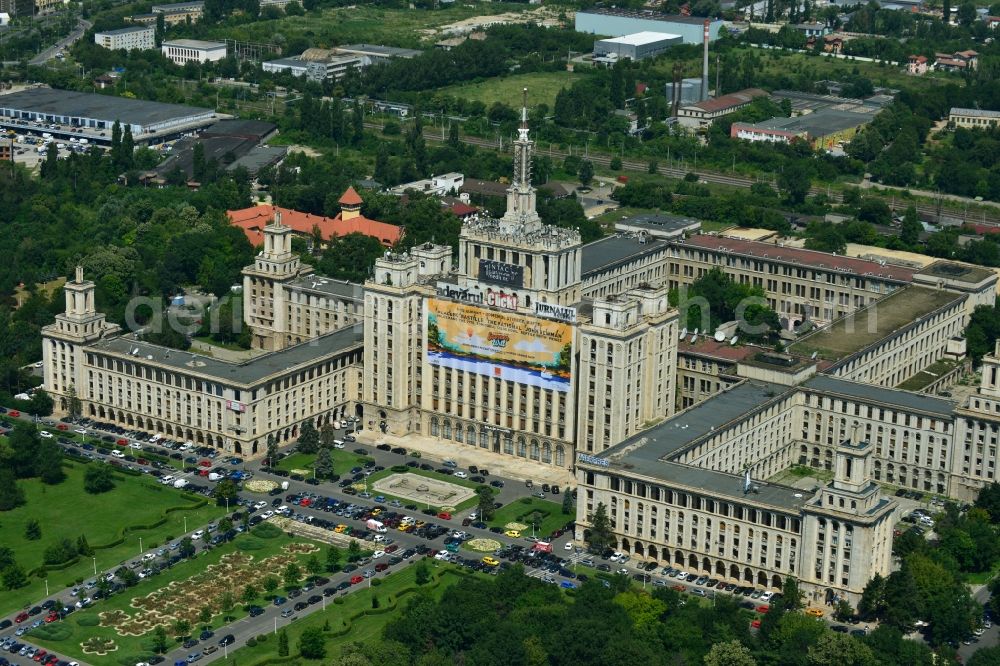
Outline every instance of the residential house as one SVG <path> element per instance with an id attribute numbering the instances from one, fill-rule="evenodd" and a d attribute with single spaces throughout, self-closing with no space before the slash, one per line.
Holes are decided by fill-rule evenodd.
<path id="1" fill-rule="evenodd" d="M 907 72 L 912 75 L 924 75 L 928 70 L 928 60 L 925 56 L 919 55 L 911 55 L 908 57 Z"/>

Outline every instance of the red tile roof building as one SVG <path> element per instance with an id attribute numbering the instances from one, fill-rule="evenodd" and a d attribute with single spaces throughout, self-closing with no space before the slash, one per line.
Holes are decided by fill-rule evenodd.
<path id="1" fill-rule="evenodd" d="M 243 230 L 251 244 L 256 247 L 264 243 L 263 228 L 272 222 L 276 213 L 280 213 L 282 224 L 290 228 L 300 236 L 313 236 L 314 229 L 318 229 L 323 242 L 327 243 L 333 238 L 354 233 L 359 233 L 376 238 L 388 248 L 399 241 L 403 234 L 402 227 L 366 218 L 360 211 L 363 200 L 351 186 L 339 200 L 342 210 L 334 217 L 320 216 L 268 204 L 264 204 L 244 209 L 226 211 L 231 223 Z"/>

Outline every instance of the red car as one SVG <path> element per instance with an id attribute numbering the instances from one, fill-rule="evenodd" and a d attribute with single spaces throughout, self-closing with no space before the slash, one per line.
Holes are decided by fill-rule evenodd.
<path id="1" fill-rule="evenodd" d="M 759 629 L 761 625 L 761 621 L 759 620 L 754 620 L 750 623 L 752 628 Z"/>
<path id="2" fill-rule="evenodd" d="M 68 428 L 67 424 L 63 423 L 60 423 L 56 425 L 57 429 L 61 431 L 65 431 L 69 429 Z"/>
<path id="3" fill-rule="evenodd" d="M 769 610 L 769 606 L 765 605 L 761 605 L 756 608 L 756 612 L 759 613 L 764 614 L 768 612 Z"/>
<path id="4" fill-rule="evenodd" d="M 451 520 L 452 516 L 451 513 L 447 512 L 441 512 L 437 514 L 437 518 L 444 520 Z"/>
<path id="5" fill-rule="evenodd" d="M 398 549 L 398 545 L 394 544 L 393 544 L 386 547 L 385 550 L 386 553 L 392 553 L 397 551 Z"/>
<path id="6" fill-rule="evenodd" d="M 19 418 L 21 414 L 18 410 L 11 410 L 7 413 L 13 418 Z"/>
<path id="7" fill-rule="evenodd" d="M 59 620 L 59 617 L 57 613 L 53 612 L 52 612 L 47 615 L 45 619 L 45 623 L 50 623 Z"/>
<path id="8" fill-rule="evenodd" d="M 212 466 L 212 462 L 208 460 L 202 460 L 199 462 L 199 466 L 204 467 L 210 467 Z"/>
<path id="9" fill-rule="evenodd" d="M 23 622 L 29 618 L 29 616 L 27 612 L 20 612 L 15 618 L 15 623 L 19 623 L 18 624 Z"/>
<path id="10" fill-rule="evenodd" d="M 129 445 L 127 440 L 123 438 L 119 438 L 116 443 L 120 446 L 125 446 Z"/>
<path id="11" fill-rule="evenodd" d="M 57 663 L 59 660 L 58 656 L 54 654 L 49 654 L 49 655 L 46 661 L 46 666 L 51 666 Z"/>
<path id="12" fill-rule="evenodd" d="M 311 498 L 303 498 L 300 503 L 300 506 L 306 507 L 310 506 L 312 502 Z"/>
<path id="13" fill-rule="evenodd" d="M 210 471 L 207 469 L 203 469 L 199 471 L 199 475 L 203 477 L 207 477 L 209 475 Z"/>
<path id="14" fill-rule="evenodd" d="M 361 576 L 353 576 L 350 580 L 351 585 L 355 585 L 360 583 L 364 581 L 364 578 Z"/>
<path id="15" fill-rule="evenodd" d="M 31 658 L 37 662 L 41 662 L 44 657 L 46 656 L 47 652 L 46 650 L 40 650 Z"/>

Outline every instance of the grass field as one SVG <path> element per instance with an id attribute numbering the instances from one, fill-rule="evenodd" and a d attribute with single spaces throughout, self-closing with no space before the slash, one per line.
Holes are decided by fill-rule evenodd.
<path id="1" fill-rule="evenodd" d="M 287 41 L 300 36 L 308 40 L 310 46 L 326 48 L 353 43 L 381 44 L 409 48 L 433 48 L 431 42 L 441 38 L 437 33 L 438 28 L 457 21 L 481 15 L 489 15 L 512 11 L 526 11 L 524 4 L 507 4 L 506 3 L 456 4 L 450 7 L 432 10 L 402 8 L 395 9 L 361 5 L 325 9 L 320 13 L 310 13 L 304 16 L 288 16 L 273 20 L 263 20 L 239 26 L 220 26 L 209 32 L 212 37 L 244 40 L 273 44 L 275 35 L 280 33 Z"/>
<path id="2" fill-rule="evenodd" d="M 371 587 L 359 586 L 348 591 L 345 595 L 336 597 L 343 603 L 328 603 L 326 609 L 312 613 L 307 617 L 288 626 L 287 631 L 292 654 L 296 653 L 300 635 L 304 629 L 311 627 L 323 627 L 329 622 L 326 660 L 322 663 L 329 663 L 331 658 L 336 659 L 346 645 L 355 642 L 365 642 L 379 639 L 385 625 L 398 616 L 410 597 L 419 591 L 427 593 L 439 600 L 447 588 L 461 580 L 463 574 L 459 568 L 451 565 L 442 565 L 431 570 L 435 580 L 422 587 L 415 585 L 415 566 L 412 565 L 383 579 L 380 585 Z M 251 665 L 261 663 L 268 659 L 277 657 L 277 639 L 272 633 L 264 643 L 259 643 L 253 647 L 244 647 L 230 654 L 230 658 L 234 663 Z M 292 658 L 282 664 L 314 664 L 318 662 Z M 379 599 L 380 607 L 375 613 L 371 613 L 373 595 Z M 369 613 L 353 619 L 361 613 Z"/>
<path id="3" fill-rule="evenodd" d="M 43 550 L 64 537 L 74 542 L 83 534 L 95 552 L 97 569 L 105 569 L 140 554 L 139 541 L 141 536 L 145 550 L 161 545 L 170 537 L 179 536 L 183 530 L 185 515 L 190 530 L 209 522 L 224 514 L 224 510 L 210 503 L 201 508 L 165 513 L 166 509 L 193 506 L 197 503 L 176 490 L 160 485 L 150 476 L 118 475 L 115 489 L 100 495 L 89 495 L 83 489 L 83 478 L 86 465 L 66 462 L 67 479 L 59 485 L 48 486 L 35 479 L 18 482 L 27 499 L 25 505 L 2 514 L 4 533 L 3 544 L 12 548 L 17 562 L 27 571 L 41 565 Z M 0 614 L 4 614 L 42 598 L 45 593 L 44 580 L 32 576 L 28 586 L 0 594 Z M 93 576 L 94 562 L 89 556 L 63 570 L 49 572 L 49 584 L 52 591 Z M 31 518 L 38 519 L 43 534 L 38 541 L 24 539 L 24 526 Z M 165 517 L 163 525 L 148 529 L 128 530 L 121 544 L 103 549 L 97 547 L 115 542 L 129 526 L 153 525 Z"/>
<path id="4" fill-rule="evenodd" d="M 61 623 L 33 630 L 29 635 L 34 642 L 91 663 L 114 662 L 130 665 L 142 660 L 153 652 L 149 643 L 152 631 L 139 636 L 120 635 L 114 627 L 98 625 L 102 613 L 122 611 L 131 615 L 138 611 L 131 605 L 133 599 L 143 597 L 164 587 L 172 581 L 182 581 L 203 572 L 207 566 L 217 564 L 224 555 L 239 551 L 252 556 L 254 562 L 259 562 L 271 556 L 283 553 L 283 546 L 304 540 L 290 538 L 280 531 L 273 538 L 261 538 L 250 535 L 240 535 L 232 542 L 200 554 L 191 560 L 180 563 L 162 574 L 142 581 L 127 592 L 73 614 Z M 103 658 L 84 654 L 79 642 L 91 637 L 113 639 L 119 649 Z M 209 623 L 195 622 L 190 631 L 196 636 L 205 627 L 216 629 L 223 625 L 223 615 L 220 611 Z M 235 589 L 236 606 L 224 615 L 237 619 L 247 615 L 240 601 L 241 589 Z M 174 632 L 172 628 L 167 631 L 172 642 Z M 297 559 L 302 563 L 306 556 L 298 554 Z M 255 602 L 264 604 L 263 594 Z"/>
<path id="5" fill-rule="evenodd" d="M 356 466 L 360 466 L 373 459 L 367 456 L 363 456 L 346 449 L 332 449 L 331 454 L 335 474 L 343 475 Z M 291 472 L 295 470 L 307 470 L 311 473 L 315 459 L 315 454 L 294 453 L 279 461 L 277 468 Z"/>
<path id="6" fill-rule="evenodd" d="M 576 80 L 584 78 L 584 74 L 560 71 L 528 73 L 450 86 L 440 89 L 440 93 L 483 103 L 488 107 L 498 101 L 516 109 L 522 107 L 522 89 L 527 87 L 529 92 L 529 106 L 535 106 L 544 102 L 551 111 L 558 91 L 569 86 Z"/>
<path id="7" fill-rule="evenodd" d="M 531 530 L 529 516 L 536 511 L 543 516 L 541 522 L 536 524 L 534 532 L 536 536 L 545 536 L 564 526 L 576 517 L 562 513 L 561 503 L 531 497 L 520 499 L 507 505 L 496 511 L 488 525 L 502 527 L 508 523 L 513 522 L 528 524 L 529 528 L 524 531 L 524 535 L 531 535 Z"/>

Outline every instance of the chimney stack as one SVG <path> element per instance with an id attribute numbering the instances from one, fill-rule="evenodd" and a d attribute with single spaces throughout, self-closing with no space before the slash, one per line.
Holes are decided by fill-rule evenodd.
<path id="1" fill-rule="evenodd" d="M 709 51 L 710 29 L 710 19 L 704 19 L 703 46 L 703 64 L 701 100 L 703 101 L 709 99 Z"/>

